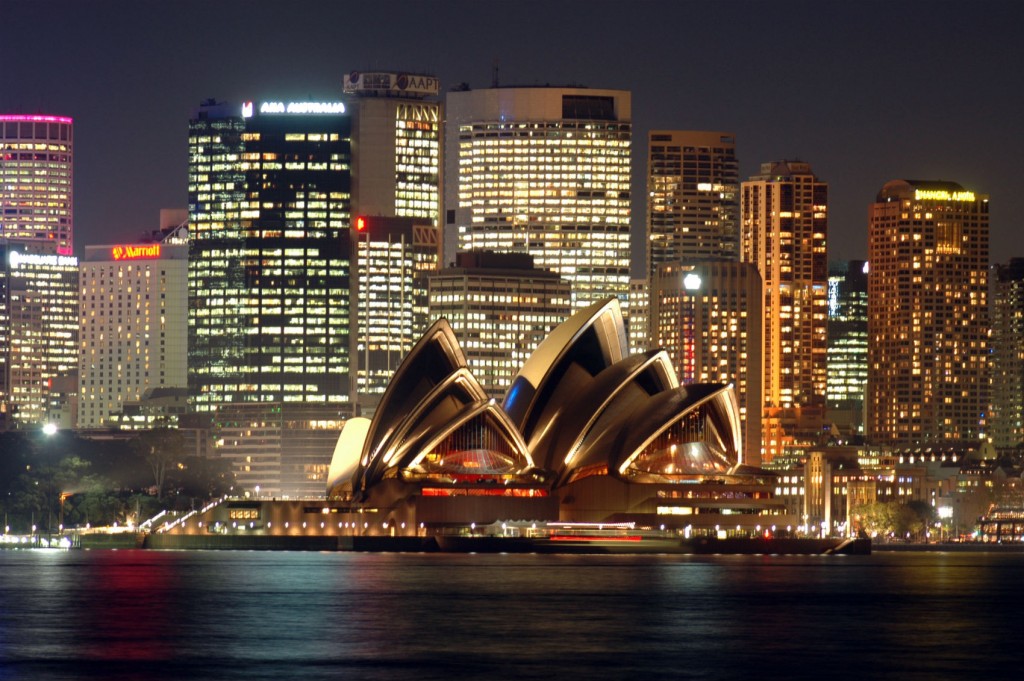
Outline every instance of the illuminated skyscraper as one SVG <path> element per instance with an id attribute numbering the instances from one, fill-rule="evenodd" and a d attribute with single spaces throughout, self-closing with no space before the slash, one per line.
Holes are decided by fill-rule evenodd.
<path id="1" fill-rule="evenodd" d="M 555 327 L 565 321 L 572 313 L 570 288 L 568 282 L 551 272 L 535 268 L 529 255 L 472 251 L 458 254 L 456 266 L 445 268 L 429 278 L 429 317 L 447 319 L 466 353 L 468 366 L 482 387 L 492 398 L 501 399 L 524 362 Z"/>
<path id="2" fill-rule="evenodd" d="M 339 409 L 349 401 L 350 120 L 339 102 L 266 102 L 231 108 L 210 102 L 201 107 L 189 126 L 189 213 L 190 238 L 189 291 L 189 381 L 196 411 L 211 411 L 221 404 L 260 402 L 330 405 Z"/>
<path id="3" fill-rule="evenodd" d="M 185 388 L 187 384 L 187 286 L 188 246 L 184 240 L 177 241 L 172 235 L 166 242 L 95 246 L 87 246 L 80 269 L 79 292 L 80 326 L 78 428 L 97 428 L 109 425 L 108 418 L 126 403 L 140 400 L 147 391 L 162 388 Z"/>
<path id="4" fill-rule="evenodd" d="M 630 179 L 631 127 L 629 91 L 550 87 L 503 87 L 487 89 L 454 91 L 447 94 L 446 153 L 446 223 L 458 230 L 458 249 L 529 253 L 538 268 L 554 271 L 572 285 L 573 305 L 578 309 L 612 294 L 626 304 L 630 274 Z"/>
<path id="5" fill-rule="evenodd" d="M 861 259 L 836 263 L 830 271 L 828 293 L 828 343 L 827 414 L 829 423 L 840 429 L 838 435 L 846 437 L 863 433 L 864 398 L 867 381 L 868 316 L 867 263 Z"/>
<path id="6" fill-rule="evenodd" d="M 427 219 L 436 226 L 440 209 L 440 184 L 441 106 L 435 100 L 439 91 L 439 79 L 430 75 L 388 72 L 352 72 L 344 76 L 345 101 L 352 118 L 352 215 L 420 218 Z"/>
<path id="7" fill-rule="evenodd" d="M 787 446 L 814 443 L 818 437 L 825 417 L 827 330 L 827 286 L 828 185 L 817 178 L 808 163 L 782 161 L 762 164 L 760 173 L 742 184 L 741 259 L 757 266 L 763 282 L 764 354 L 764 414 L 762 420 L 762 460 L 767 464 Z"/>
<path id="8" fill-rule="evenodd" d="M 78 366 L 78 259 L 72 256 L 28 252 L 28 247 L 0 240 L 0 270 L 7 296 L 0 303 L 0 337 L 6 341 L 0 350 L 4 372 L 0 379 L 0 408 L 6 416 L 3 420 L 7 426 L 23 427 L 40 425 L 45 421 L 52 384 L 56 379 L 73 376 Z"/>
<path id="9" fill-rule="evenodd" d="M 1007 263 L 994 266 L 992 308 L 992 412 L 990 432 L 993 444 L 998 448 L 1012 448 L 1024 443 L 1024 258 L 1013 258 Z"/>
<path id="10" fill-rule="evenodd" d="M 189 125 L 189 389 L 194 411 L 214 413 L 216 454 L 231 461 L 239 483 L 268 493 L 295 494 L 323 487 L 331 450 L 328 444 L 341 427 L 341 418 L 350 413 L 350 191 L 351 171 L 350 120 L 341 102 L 268 102 L 230 106 L 208 102 L 199 108 Z M 298 445 L 314 441 L 313 449 Z"/>
<path id="11" fill-rule="evenodd" d="M 734 385 L 743 425 L 743 463 L 759 465 L 761 460 L 762 348 L 761 278 L 753 264 L 724 260 L 706 260 L 695 264 L 661 264 L 655 272 L 650 289 L 651 346 L 667 350 L 681 383 L 721 383 Z"/>
<path id="12" fill-rule="evenodd" d="M 738 203 L 739 177 L 738 163 L 735 153 L 735 136 L 731 133 L 696 131 L 658 131 L 650 131 L 648 153 L 647 263 L 652 275 L 659 265 L 710 259 L 738 259 L 739 208 Z"/>
<path id="13" fill-rule="evenodd" d="M 425 329 L 426 320 L 426 275 L 438 267 L 443 240 L 439 237 L 440 187 L 441 105 L 435 101 L 439 91 L 439 79 L 430 75 L 380 71 L 366 72 L 353 71 L 344 76 L 345 101 L 352 120 L 352 215 L 362 219 L 365 230 L 357 234 L 358 251 L 357 276 L 353 284 L 353 320 L 350 334 L 353 400 L 361 414 L 370 417 L 393 372 Z"/>
<path id="14" fill-rule="evenodd" d="M 875 443 L 899 446 L 959 442 L 977 442 L 984 433 L 989 391 L 988 361 L 989 357 L 988 273 L 989 199 L 952 182 L 894 180 L 885 184 L 870 207 L 868 297 L 869 358 L 867 434 Z"/>
<path id="15" fill-rule="evenodd" d="M 70 117 L 43 115 L 0 115 L 0 237 L 22 245 L 25 252 L 52 253 L 71 255 L 73 251 L 73 123 Z"/>
<path id="16" fill-rule="evenodd" d="M 360 414 L 370 417 L 395 371 L 428 326 L 427 277 L 437 270 L 439 250 L 438 228 L 427 218 L 359 217 L 355 217 L 355 285 L 353 289 L 352 309 L 357 321 L 353 328 L 360 329 L 353 350 L 352 363 L 356 381 L 355 392 Z"/>

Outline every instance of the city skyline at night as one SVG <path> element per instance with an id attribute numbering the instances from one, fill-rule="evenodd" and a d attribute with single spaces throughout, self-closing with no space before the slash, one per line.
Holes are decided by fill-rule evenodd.
<path id="1" fill-rule="evenodd" d="M 956 180 L 968 189 L 992 195 L 992 253 L 1013 255 L 1012 216 L 1024 210 L 1024 198 L 1014 188 L 1022 142 L 1008 113 L 1020 109 L 1022 95 L 1009 65 L 1023 61 L 1022 46 L 1011 33 L 1024 12 L 1013 2 L 993 2 L 967 14 L 955 3 L 897 2 L 822 7 L 802 2 L 775 3 L 590 3 L 586 14 L 573 2 L 518 2 L 498 9 L 489 3 L 450 2 L 415 5 L 388 2 L 355 8 L 310 0 L 288 4 L 224 2 L 211 6 L 185 0 L 171 7 L 154 3 L 102 2 L 102 13 L 74 2 L 46 2 L 48 21 L 37 20 L 38 2 L 3 1 L 8 36 L 0 47 L 0 59 L 6 66 L 0 89 L 0 110 L 11 113 L 60 115 L 75 119 L 75 245 L 129 242 L 145 231 L 158 209 L 187 203 L 187 156 L 179 142 L 192 106 L 210 96 L 238 101 L 272 95 L 334 99 L 350 69 L 396 68 L 436 73 L 442 94 L 459 85 L 581 85 L 631 91 L 634 126 L 632 232 L 634 276 L 642 268 L 646 142 L 650 129 L 734 131 L 741 178 L 754 174 L 762 161 L 799 158 L 830 182 L 830 259 L 864 258 L 867 253 L 867 209 L 879 185 L 895 176 Z M 937 93 L 967 87 L 971 96 L 939 97 Z M 701 29 L 678 34 L 679 25 Z"/>

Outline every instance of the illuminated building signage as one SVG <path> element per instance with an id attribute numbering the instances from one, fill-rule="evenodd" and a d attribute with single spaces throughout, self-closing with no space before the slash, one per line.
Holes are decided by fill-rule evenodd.
<path id="1" fill-rule="evenodd" d="M 64 267 L 68 266 L 77 267 L 78 263 L 78 257 L 50 254 L 31 254 L 21 253 L 17 251 L 11 251 L 9 255 L 9 263 L 12 268 L 17 268 L 20 264 L 32 265 L 55 266 Z"/>
<path id="2" fill-rule="evenodd" d="M 340 102 L 261 102 L 259 108 L 259 114 L 340 114 L 345 113 L 345 104 Z M 242 115 L 247 118 L 253 115 L 254 107 L 252 102 L 245 102 L 242 106 Z"/>
<path id="3" fill-rule="evenodd" d="M 917 189 L 915 192 L 915 200 L 935 200 L 950 201 L 973 202 L 976 200 L 974 192 L 968 191 L 955 191 L 951 192 L 946 190 L 927 190 Z"/>
<path id="4" fill-rule="evenodd" d="M 692 272 L 686 275 L 683 279 L 683 285 L 686 290 L 691 291 L 699 290 L 702 283 L 701 277 L 697 274 Z"/>
<path id="5" fill-rule="evenodd" d="M 160 258 L 161 252 L 161 248 L 159 244 L 146 244 L 144 245 L 124 245 L 114 246 L 111 250 L 112 259 L 116 261 L 127 260 Z"/>
<path id="6" fill-rule="evenodd" d="M 47 122 L 65 123 L 69 124 L 73 122 L 72 118 L 60 116 L 42 115 L 0 115 L 0 122 Z"/>
<path id="7" fill-rule="evenodd" d="M 354 71 L 344 76 L 343 90 L 347 93 L 357 93 L 361 92 L 384 93 L 396 95 L 430 96 L 436 96 L 440 89 L 440 82 L 438 78 L 428 75 L 385 72 L 364 72 Z"/>

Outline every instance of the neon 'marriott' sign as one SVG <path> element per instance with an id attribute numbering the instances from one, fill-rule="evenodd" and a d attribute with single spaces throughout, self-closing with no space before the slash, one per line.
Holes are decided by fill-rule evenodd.
<path id="1" fill-rule="evenodd" d="M 146 244 L 142 245 L 120 245 L 112 247 L 111 252 L 112 259 L 116 261 L 142 259 L 150 259 L 159 258 L 161 254 L 161 249 L 160 244 Z"/>
<path id="2" fill-rule="evenodd" d="M 947 190 L 931 190 L 917 189 L 915 192 L 915 201 L 926 200 L 959 201 L 962 202 L 974 202 L 976 199 L 975 193 L 970 191 L 955 191 L 951 192 Z"/>
<path id="3" fill-rule="evenodd" d="M 262 114 L 340 114 L 345 113 L 345 105 L 341 102 L 262 102 L 258 111 Z"/>

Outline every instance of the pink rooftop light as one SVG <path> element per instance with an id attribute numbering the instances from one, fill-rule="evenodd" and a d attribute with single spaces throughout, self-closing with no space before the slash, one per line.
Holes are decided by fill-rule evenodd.
<path id="1" fill-rule="evenodd" d="M 46 115 L 0 115 L 0 122 L 41 122 L 72 123 L 73 119 L 70 117 Z"/>

